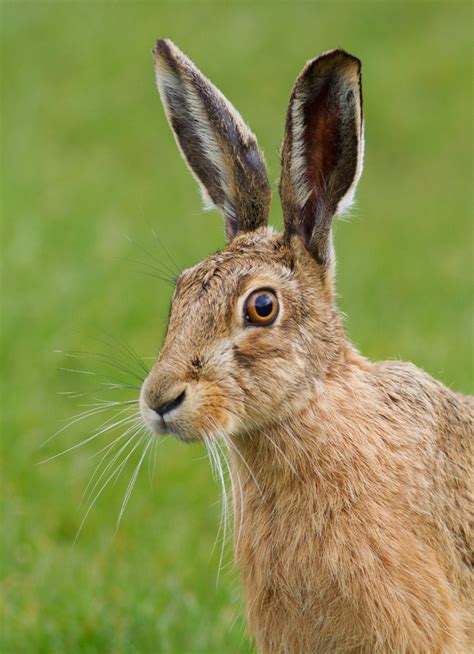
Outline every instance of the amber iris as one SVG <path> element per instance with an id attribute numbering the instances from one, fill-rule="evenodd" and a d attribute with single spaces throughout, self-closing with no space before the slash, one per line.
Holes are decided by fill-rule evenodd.
<path id="1" fill-rule="evenodd" d="M 252 292 L 246 300 L 245 309 L 245 318 L 247 323 L 252 325 L 265 326 L 271 324 L 275 319 L 278 313 L 278 300 L 274 292 L 268 289 L 261 289 Z"/>

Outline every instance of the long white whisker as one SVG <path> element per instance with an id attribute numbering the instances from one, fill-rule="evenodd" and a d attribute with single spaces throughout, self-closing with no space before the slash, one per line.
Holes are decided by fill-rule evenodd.
<path id="1" fill-rule="evenodd" d="M 288 437 L 302 452 L 309 463 L 314 464 L 314 462 L 310 457 L 309 453 L 307 450 L 299 440 L 288 430 L 284 424 L 280 423 L 279 423 L 281 428 L 283 429 Z"/>
<path id="2" fill-rule="evenodd" d="M 88 418 L 98 414 L 112 407 L 106 406 L 93 406 L 92 408 L 88 409 L 77 414 L 68 420 L 67 424 L 62 427 L 50 436 L 40 447 L 43 447 L 60 434 L 77 423 Z"/>
<path id="3" fill-rule="evenodd" d="M 216 468 L 216 464 L 214 458 L 214 453 L 211 446 L 211 440 L 209 436 L 203 434 L 204 445 L 205 443 L 206 451 L 210 465 L 212 477 L 215 482 L 218 478 Z M 220 530 L 220 522 L 217 536 L 211 552 L 211 557 L 215 548 L 217 540 L 219 536 Z"/>
<path id="4" fill-rule="evenodd" d="M 87 359 L 95 363 L 102 363 L 142 382 L 143 380 L 143 373 L 138 374 L 136 370 L 128 369 L 125 364 L 117 359 L 113 360 L 112 357 L 101 353 L 84 351 L 85 352 L 62 352 L 63 355 L 70 358 L 82 359 Z M 63 367 L 59 369 L 70 373 L 71 372 L 101 376 L 106 376 L 99 373 L 83 370 L 85 369 L 72 369 Z"/>
<path id="5" fill-rule="evenodd" d="M 221 487 L 222 499 L 221 516 L 217 535 L 212 550 L 213 553 L 222 532 L 222 542 L 217 574 L 216 581 L 216 587 L 218 584 L 223 560 L 225 544 L 227 539 L 228 511 L 228 500 L 226 484 L 222 464 L 217 447 L 217 442 L 208 437 L 207 441 L 209 449 L 212 454 L 216 467 L 217 479 L 220 483 Z M 215 425 L 213 430 L 217 430 L 217 425 Z"/>
<path id="6" fill-rule="evenodd" d="M 59 370 L 67 372 L 71 372 L 81 374 L 95 376 L 98 374 L 94 372 L 81 369 L 74 369 L 63 367 L 59 367 Z"/>
<path id="7" fill-rule="evenodd" d="M 42 443 L 40 447 L 43 447 L 63 432 L 75 424 L 87 418 L 100 413 L 106 409 L 101 407 L 99 408 L 91 409 L 87 411 L 83 411 L 69 419 L 68 423 L 59 429 L 55 432 L 46 440 Z"/>
<path id="8" fill-rule="evenodd" d="M 275 448 L 281 455 L 295 475 L 296 476 L 301 480 L 300 476 L 292 464 L 285 454 L 277 444 L 268 434 L 264 432 L 265 437 L 272 443 Z"/>
<path id="9" fill-rule="evenodd" d="M 118 450 L 113 456 L 94 483 L 90 491 L 88 492 L 87 499 L 89 499 L 93 494 L 100 482 L 114 464 L 119 458 L 121 454 L 125 451 L 128 446 L 138 435 L 142 429 L 141 425 L 134 425 L 127 434 L 128 438 L 125 443 L 122 444 Z M 133 431 L 133 434 L 129 437 L 130 431 Z M 88 486 L 92 483 L 92 477 Z M 107 451 L 106 455 L 109 453 Z M 87 492 L 87 487 L 85 492 Z"/>
<path id="10" fill-rule="evenodd" d="M 137 420 L 121 434 L 115 439 L 104 447 L 97 453 L 93 455 L 95 457 L 104 451 L 104 453 L 94 470 L 89 480 L 81 498 L 81 503 L 87 495 L 88 490 L 91 486 L 102 465 L 113 449 L 115 447 L 125 438 L 129 437 L 131 433 L 138 429 L 141 423 L 141 421 L 138 417 Z M 102 477 L 109 468 L 105 468 L 104 472 L 100 476 L 98 482 Z M 117 459 L 113 459 L 109 465 L 113 465 L 113 462 Z M 91 490 L 90 494 L 92 494 L 96 486 Z M 115 453 L 119 456 L 121 452 Z M 133 440 L 133 436 L 132 438 L 129 440 Z"/>
<path id="11" fill-rule="evenodd" d="M 253 472 L 245 458 L 240 451 L 237 446 L 233 441 L 231 437 L 227 437 L 225 440 L 226 444 L 232 448 L 236 453 L 242 461 L 247 469 L 253 480 L 263 499 L 264 498 L 264 494 L 255 476 L 254 472 Z"/>
<path id="12" fill-rule="evenodd" d="M 213 479 L 217 480 L 218 477 L 216 467 L 215 456 L 214 452 L 212 448 L 211 441 L 209 437 L 205 437 L 205 441 L 209 458 L 211 466 L 211 470 Z"/>
<path id="13" fill-rule="evenodd" d="M 132 400 L 128 400 L 120 401 L 103 399 L 97 398 L 92 398 L 98 400 L 94 403 L 92 403 L 83 406 L 96 407 L 108 407 L 106 408 L 117 407 L 127 405 L 135 405 L 139 403 L 139 400 L 136 399 Z"/>
<path id="14" fill-rule="evenodd" d="M 155 438 L 155 441 L 153 447 L 153 458 L 152 477 L 152 481 L 154 480 L 155 476 L 156 467 L 157 459 L 158 443 L 158 439 Z M 164 440 L 163 438 L 162 441 Z"/>
<path id="15" fill-rule="evenodd" d="M 90 391 L 58 391 L 57 394 L 63 396 L 67 397 L 70 399 L 75 399 L 85 397 L 89 397 L 99 392 L 121 390 L 138 390 L 140 387 L 136 385 L 122 384 L 118 383 L 114 383 L 98 382 L 100 387 L 94 389 Z M 140 401 L 138 400 L 132 400 L 129 402 L 137 403 Z"/>
<path id="16" fill-rule="evenodd" d="M 139 426 L 142 422 L 140 415 L 135 415 L 136 420 L 131 426 L 127 428 L 125 432 L 124 432 L 112 441 L 101 448 L 98 451 L 91 455 L 91 459 L 98 457 L 101 453 L 109 450 L 120 440 L 128 433 Z"/>
<path id="17" fill-rule="evenodd" d="M 131 416 L 128 416 L 125 418 L 101 429 L 89 437 L 59 453 L 41 461 L 38 463 L 43 464 L 64 455 L 69 452 L 84 446 L 84 445 L 100 436 L 101 435 L 123 424 L 135 419 L 135 415 Z"/>
<path id="18" fill-rule="evenodd" d="M 128 485 L 120 511 L 117 522 L 116 527 L 116 531 L 117 531 L 125 511 L 126 507 L 128 503 L 142 465 L 146 455 L 152 443 L 152 439 L 147 434 L 140 440 L 140 444 L 144 439 L 148 439 L 141 457 L 137 465 Z"/>
<path id="19" fill-rule="evenodd" d="M 236 526 L 235 515 L 235 508 L 236 504 L 234 480 L 230 468 L 228 458 L 224 449 L 223 445 L 217 439 L 215 442 L 218 449 L 221 455 L 224 460 L 231 486 L 232 500 L 233 521 L 234 525 L 234 531 Z M 241 511 L 240 515 L 242 516 L 243 504 L 242 487 L 240 482 L 240 478 L 237 471 L 237 475 L 239 482 L 240 493 L 241 501 Z M 242 525 L 242 520 L 238 531 L 237 544 L 238 544 L 240 536 L 240 528 Z M 220 431 L 220 435 L 225 443 L 225 433 L 222 431 Z M 224 547 L 222 547 L 221 554 L 221 564 L 223 557 L 223 551 Z"/>
<path id="20" fill-rule="evenodd" d="M 90 512 L 105 488 L 113 478 L 114 476 L 118 477 L 132 454 L 141 443 L 141 439 L 139 439 L 127 456 L 111 474 L 107 479 L 90 504 L 82 520 L 74 541 L 76 543 L 85 523 Z"/>
<path id="21" fill-rule="evenodd" d="M 218 472 L 221 485 L 222 497 L 222 511 L 221 515 L 222 535 L 222 543 L 216 579 L 216 587 L 218 586 L 224 555 L 224 550 L 227 538 L 228 510 L 228 500 L 225 479 L 220 458 L 216 451 L 215 455 L 218 461 Z"/>
<path id="22" fill-rule="evenodd" d="M 233 473 L 230 469 L 227 457 L 224 453 L 224 458 L 226 463 L 231 484 L 233 499 L 234 532 L 237 532 L 235 544 L 236 550 L 240 542 L 240 538 L 243 525 L 244 503 L 243 490 L 241 478 L 237 467 L 234 466 L 239 491 L 240 501 L 240 512 L 239 510 L 240 517 L 238 529 L 236 523 L 236 517 L 235 513 L 237 504 L 236 499 L 234 481 Z M 228 447 L 226 435 L 223 433 L 223 438 L 224 444 Z"/>
<path id="23" fill-rule="evenodd" d="M 158 440 L 156 437 L 151 436 L 152 441 L 152 445 L 150 451 L 148 459 L 148 477 L 151 489 L 153 487 L 153 483 L 154 475 L 156 460 L 156 447 Z"/>

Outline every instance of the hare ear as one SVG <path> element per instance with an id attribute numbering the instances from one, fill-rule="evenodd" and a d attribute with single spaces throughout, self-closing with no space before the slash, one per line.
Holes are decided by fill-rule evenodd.
<path id="1" fill-rule="evenodd" d="M 332 240 L 331 235 L 332 217 L 348 208 L 353 200 L 354 192 L 362 171 L 363 157 L 363 127 L 360 61 L 342 50 L 334 50 L 323 54 L 307 63 L 296 82 L 291 95 L 286 122 L 285 136 L 281 151 L 282 172 L 280 182 L 280 193 L 284 217 L 286 235 L 299 234 L 312 254 L 324 268 L 329 268 L 332 258 Z"/>
<path id="2" fill-rule="evenodd" d="M 264 162 L 255 137 L 231 104 L 218 90 L 170 40 L 159 40 L 153 51 L 158 89 L 170 124 L 174 132 L 177 143 L 184 158 L 198 182 L 207 208 L 218 207 L 224 215 L 226 237 L 229 242 L 240 232 L 252 231 L 267 224 L 271 193 Z"/>

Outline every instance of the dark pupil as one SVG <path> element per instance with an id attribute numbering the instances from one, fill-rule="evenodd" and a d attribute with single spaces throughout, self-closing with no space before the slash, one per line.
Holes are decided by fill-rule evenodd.
<path id="1" fill-rule="evenodd" d="M 255 309 L 258 315 L 263 318 L 268 316 L 271 314 L 273 306 L 273 300 L 268 294 L 262 294 L 256 297 L 255 304 Z"/>

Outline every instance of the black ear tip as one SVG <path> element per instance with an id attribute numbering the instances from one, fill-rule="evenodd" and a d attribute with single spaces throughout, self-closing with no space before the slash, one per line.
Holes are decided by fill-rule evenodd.
<path id="1" fill-rule="evenodd" d="M 359 73 L 360 73 L 362 67 L 362 63 L 361 59 L 360 59 L 354 55 L 343 50 L 341 50 L 341 55 L 344 59 L 348 66 L 349 66 L 353 68 Z"/>
<path id="2" fill-rule="evenodd" d="M 328 52 L 327 54 L 334 54 L 334 55 L 347 60 L 350 60 L 356 63 L 361 63 L 361 60 L 357 57 L 346 50 L 342 48 L 337 48 L 333 50 Z"/>
<path id="3" fill-rule="evenodd" d="M 172 55 L 172 49 L 173 43 L 168 39 L 158 39 L 152 51 L 153 55 L 156 57 L 161 56 L 167 58 L 165 59 L 170 59 Z"/>
<path id="4" fill-rule="evenodd" d="M 360 74 L 362 63 L 360 59 L 341 48 L 338 48 L 324 52 L 312 61 L 315 68 L 321 69 L 332 69 L 337 68 L 343 70 L 353 71 L 357 74 Z"/>

